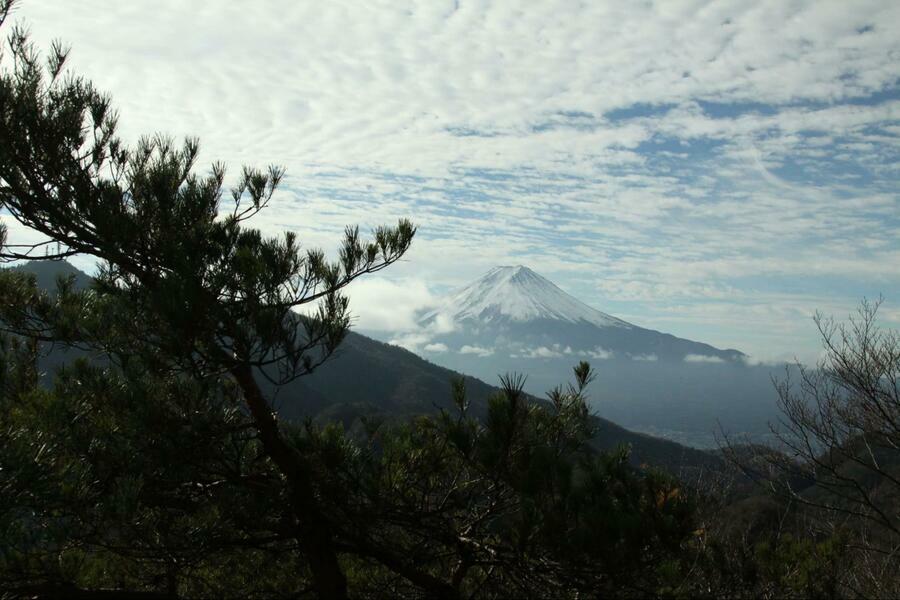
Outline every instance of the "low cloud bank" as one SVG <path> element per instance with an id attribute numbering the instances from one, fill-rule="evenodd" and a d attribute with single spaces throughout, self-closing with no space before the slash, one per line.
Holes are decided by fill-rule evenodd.
<path id="1" fill-rule="evenodd" d="M 684 357 L 684 361 L 690 363 L 724 363 L 725 361 L 721 358 L 716 356 L 696 354 L 689 354 Z"/>

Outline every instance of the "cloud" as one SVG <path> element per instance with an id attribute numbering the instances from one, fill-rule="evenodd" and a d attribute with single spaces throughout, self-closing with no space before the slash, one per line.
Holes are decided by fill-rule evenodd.
<path id="1" fill-rule="evenodd" d="M 785 354 L 778 356 L 763 357 L 749 356 L 745 356 L 741 358 L 742 362 L 748 366 L 764 366 L 769 367 L 782 366 L 786 364 L 795 364 L 798 359 L 796 356 Z"/>
<path id="2" fill-rule="evenodd" d="M 689 354 L 684 357 L 684 362 L 695 363 L 724 363 L 725 361 L 721 358 L 717 356 L 696 354 Z"/>
<path id="3" fill-rule="evenodd" d="M 201 164 L 224 159 L 234 177 L 242 163 L 286 165 L 285 185 L 254 223 L 268 233 L 293 230 L 306 246 L 323 246 L 333 257 L 345 224 L 359 224 L 364 232 L 400 217 L 412 217 L 420 230 L 406 259 L 385 272 L 390 279 L 354 284 L 350 292 L 356 328 L 408 331 L 431 295 L 472 279 L 496 264 L 525 262 L 586 302 L 635 323 L 763 356 L 814 352 L 819 340 L 807 317 L 818 308 L 846 315 L 863 295 L 900 299 L 900 196 L 900 90 L 895 63 L 900 41 L 889 24 L 900 22 L 900 2 L 794 2 L 584 3 L 550 0 L 519 10 L 499 2 L 412 1 L 403 5 L 279 2 L 226 6 L 213 2 L 114 3 L 86 0 L 73 12 L 64 0 L 23 2 L 15 17 L 29 25 L 40 48 L 57 38 L 72 43 L 71 65 L 112 95 L 126 141 L 156 131 L 202 138 Z"/>
<path id="4" fill-rule="evenodd" d="M 639 355 L 631 355 L 631 359 L 635 361 L 651 362 L 655 362 L 658 360 L 658 356 L 655 354 L 641 354 Z"/>
<path id="5" fill-rule="evenodd" d="M 584 352 L 580 352 L 579 355 L 588 357 L 600 360 L 606 360 L 610 359 L 614 357 L 614 352 L 605 349 L 599 346 L 598 346 L 591 350 Z"/>
<path id="6" fill-rule="evenodd" d="M 464 345 L 459 349 L 459 354 L 472 354 L 476 355 L 480 357 L 486 357 L 490 356 L 494 354 L 494 348 L 485 348 L 480 346 L 474 345 Z"/>
<path id="7" fill-rule="evenodd" d="M 519 355 L 525 358 L 555 358 L 562 357 L 564 354 L 557 349 L 552 349 L 545 346 L 540 346 L 540 347 L 528 349 Z"/>
<path id="8" fill-rule="evenodd" d="M 414 353 L 419 353 L 423 346 L 431 344 L 431 337 L 427 334 L 416 332 L 409 332 L 397 335 L 389 339 L 387 343 L 404 348 Z"/>
<path id="9" fill-rule="evenodd" d="M 456 330 L 457 326 L 452 317 L 444 313 L 438 312 L 434 317 L 427 325 L 427 329 L 436 335 L 450 333 Z"/>
<path id="10" fill-rule="evenodd" d="M 432 343 L 424 346 L 423 351 L 431 353 L 440 353 L 447 352 L 449 349 L 447 345 L 443 343 Z"/>
<path id="11" fill-rule="evenodd" d="M 399 280 L 390 280 L 383 277 L 371 276 L 358 279 L 349 285 L 346 290 L 350 300 L 350 306 L 354 327 L 366 330 L 399 332 L 417 329 L 416 317 L 426 308 L 434 305 L 436 300 L 425 283 L 421 280 L 408 278 Z"/>

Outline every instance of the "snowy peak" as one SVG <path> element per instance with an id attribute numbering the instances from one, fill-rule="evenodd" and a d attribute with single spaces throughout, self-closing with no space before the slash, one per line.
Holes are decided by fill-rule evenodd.
<path id="1" fill-rule="evenodd" d="M 630 324 L 590 307 L 565 292 L 548 280 L 525 266 L 497 266 L 475 282 L 450 295 L 440 308 L 426 315 L 423 320 L 428 321 L 439 315 L 449 316 L 456 321 L 473 320 L 487 323 L 505 320 L 524 322 L 539 319 L 560 320 L 575 323 L 585 321 L 601 327 L 618 327 L 631 328 Z"/>

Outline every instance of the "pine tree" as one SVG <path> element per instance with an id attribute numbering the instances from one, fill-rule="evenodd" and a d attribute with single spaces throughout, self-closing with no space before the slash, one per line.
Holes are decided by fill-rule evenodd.
<path id="1" fill-rule="evenodd" d="M 314 496 L 313 467 L 283 439 L 273 410 L 256 381 L 263 366 L 278 365 L 278 384 L 309 372 L 335 349 L 348 328 L 347 301 L 340 290 L 359 275 L 375 272 L 397 260 L 408 248 L 416 229 L 406 220 L 396 227 L 377 229 L 373 242 L 362 242 L 356 229 L 348 229 L 338 262 L 328 262 L 320 250 L 301 250 L 293 233 L 271 239 L 244 224 L 268 204 L 283 176 L 283 169 L 271 166 L 266 172 L 246 167 L 231 192 L 231 208 L 222 208 L 225 167 L 216 163 L 206 176 L 194 173 L 199 143 L 189 139 L 180 147 L 160 136 L 144 139 L 133 149 L 126 148 L 115 135 L 116 117 L 107 98 L 82 79 L 66 74 L 67 50 L 56 44 L 44 65 L 22 29 L 14 29 L 10 35 L 9 52 L 13 67 L 0 78 L 0 191 L 0 202 L 19 223 L 43 234 L 63 249 L 50 257 L 84 254 L 102 262 L 96 298 L 86 299 L 92 314 L 65 324 L 67 341 L 100 347 L 120 363 L 137 357 L 154 368 L 204 377 L 227 372 L 240 387 L 266 453 L 287 480 L 296 517 L 297 537 L 305 548 L 319 593 L 333 597 L 346 596 L 346 584 L 337 562 L 331 526 Z M 294 309 L 318 301 L 315 317 L 295 318 Z M 29 256 L 32 248 L 3 251 L 5 259 Z"/>
<path id="2" fill-rule="evenodd" d="M 416 228 L 407 220 L 375 230 L 372 241 L 363 241 L 356 228 L 347 228 L 336 262 L 317 250 L 302 250 L 294 234 L 268 238 L 247 223 L 270 203 L 283 177 L 282 168 L 243 169 L 225 203 L 225 167 L 217 162 L 205 175 L 196 174 L 197 140 L 177 144 L 157 134 L 127 148 L 116 136 L 116 116 L 109 98 L 65 69 L 67 50 L 56 44 L 43 62 L 21 29 L 11 32 L 0 91 L 0 204 L 19 223 L 46 236 L 48 243 L 22 247 L 1 242 L 0 258 L 52 260 L 80 254 L 98 260 L 100 272 L 90 289 L 79 290 L 66 280 L 52 294 L 38 289 L 33 279 L 8 271 L 0 273 L 0 320 L 13 335 L 3 356 L 4 397 L 0 409 L 0 494 L 8 509 L 0 518 L 10 544 L 0 568 L 21 595 L 81 594 L 85 597 L 104 588 L 177 597 L 316 594 L 327 599 L 384 592 L 435 597 L 572 594 L 651 578 L 658 557 L 672 554 L 690 529 L 690 504 L 667 477 L 635 474 L 626 464 L 625 453 L 599 457 L 585 445 L 591 434 L 583 392 L 591 376 L 586 363 L 576 368 L 576 385 L 552 392 L 550 405 L 537 404 L 523 394 L 520 380 L 507 379 L 481 422 L 469 416 L 462 388 L 457 390 L 458 411 L 394 426 L 371 426 L 368 439 L 352 439 L 338 428 L 280 423 L 266 391 L 312 371 L 333 353 L 348 330 L 347 283 L 395 263 L 409 249 Z M 43 387 L 34 363 L 43 343 L 81 348 L 98 359 L 66 366 Z M 303 306 L 318 306 L 314 314 L 298 313 Z M 13 3 L 5 1 L 0 14 L 6 18 Z"/>

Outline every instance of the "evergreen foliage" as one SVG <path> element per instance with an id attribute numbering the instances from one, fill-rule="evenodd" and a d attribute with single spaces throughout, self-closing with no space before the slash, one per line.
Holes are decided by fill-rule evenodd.
<path id="1" fill-rule="evenodd" d="M 337 422 L 281 422 L 274 409 L 275 394 L 325 362 L 345 338 L 349 323 L 345 285 L 397 262 L 410 247 L 416 228 L 407 220 L 375 230 L 370 241 L 348 227 L 336 260 L 301 246 L 293 234 L 269 238 L 247 223 L 273 199 L 285 172 L 278 167 L 243 169 L 228 194 L 223 164 L 197 173 L 198 143 L 151 135 L 130 149 L 118 139 L 111 100 L 65 68 L 67 49 L 56 43 L 42 60 L 21 28 L 11 30 L 0 77 L 0 204 L 18 223 L 46 236 L 44 244 L 15 245 L 0 227 L 0 261 L 54 261 L 78 254 L 97 260 L 101 270 L 91 283 L 64 275 L 48 290 L 46 272 L 0 271 L 0 598 L 131 598 L 140 599 L 354 597 L 490 598 L 499 597 L 789 597 L 887 594 L 898 589 L 896 577 L 868 569 L 865 581 L 855 574 L 858 566 L 886 565 L 897 545 L 858 546 L 866 529 L 849 520 L 824 531 L 820 512 L 802 512 L 741 487 L 717 489 L 719 478 L 688 482 L 629 464 L 627 448 L 602 453 L 590 442 L 597 432 L 584 398 L 593 375 L 587 362 L 575 366 L 573 384 L 550 391 L 547 402 L 535 402 L 522 392 L 522 377 L 512 376 L 475 412 L 464 381 L 453 384 L 452 403 L 432 413 L 386 421 L 368 417 L 359 431 L 347 432 Z M 771 478 L 793 502 L 879 522 L 890 532 L 877 542 L 895 544 L 896 496 L 868 494 L 896 483 L 896 470 L 882 458 L 896 456 L 896 337 L 843 352 L 803 389 L 820 392 L 817 413 L 784 389 L 784 407 L 797 435 L 821 433 L 827 419 L 853 429 L 828 439 L 826 456 L 811 448 L 801 464 L 770 449 L 749 455 L 808 481 L 802 490 L 789 478 Z M 43 374 L 41 355 L 73 347 L 80 353 Z M 859 484 L 845 504 L 834 503 L 836 484 L 846 480 Z M 867 488 L 845 458 L 881 477 Z M 0 25 L 14 1 L 0 0 Z M 869 549 L 889 555 L 867 564 Z"/>
<path id="2" fill-rule="evenodd" d="M 394 427 L 372 427 L 366 440 L 351 439 L 339 427 L 283 424 L 275 416 L 268 391 L 313 370 L 335 350 L 348 328 L 347 301 L 340 291 L 355 278 L 391 265 L 407 251 L 416 229 L 407 221 L 376 230 L 370 242 L 348 227 L 336 262 L 317 250 L 302 250 L 293 234 L 270 239 L 246 224 L 270 202 L 284 174 L 280 168 L 243 169 L 224 206 L 225 167 L 216 163 L 205 176 L 196 174 L 197 140 L 178 145 L 157 134 L 128 149 L 115 135 L 116 117 L 108 98 L 65 69 L 67 50 L 56 44 L 44 62 L 19 29 L 10 34 L 6 69 L 0 81 L 0 167 L 0 204 L 20 223 L 48 237 L 49 243 L 28 247 L 4 245 L 0 258 L 51 260 L 78 254 L 98 259 L 101 273 L 87 290 L 63 279 L 53 294 L 40 290 L 27 274 L 8 270 L 0 274 L 0 317 L 9 333 L 3 355 L 2 450 L 0 454 L 3 540 L 0 580 L 12 596 L 98 596 L 111 591 L 155 597 L 291 597 L 306 594 L 335 598 L 357 595 L 497 596 L 513 591 L 535 596 L 556 596 L 638 582 L 637 573 L 652 573 L 654 558 L 674 550 L 690 528 L 688 504 L 667 477 L 638 474 L 627 466 L 624 453 L 597 457 L 585 446 L 590 433 L 582 391 L 590 378 L 586 363 L 576 369 L 576 385 L 553 393 L 553 410 L 527 403 L 519 380 L 507 379 L 503 392 L 491 400 L 485 423 L 469 417 L 462 387 L 457 389 L 458 411 Z M 35 362 L 40 343 L 82 348 L 103 361 L 79 360 L 54 374 L 51 386 L 41 386 Z M 306 304 L 318 307 L 314 315 L 295 312 Z"/>

